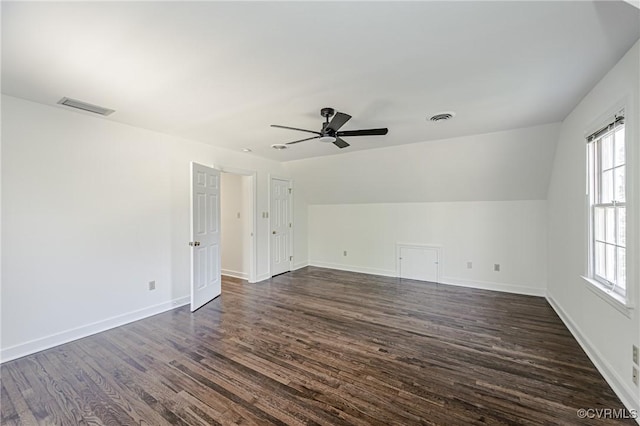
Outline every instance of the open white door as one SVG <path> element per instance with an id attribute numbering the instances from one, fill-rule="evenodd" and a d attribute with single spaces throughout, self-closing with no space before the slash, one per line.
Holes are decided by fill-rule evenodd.
<path id="1" fill-rule="evenodd" d="M 191 162 L 191 233 L 192 239 L 189 244 L 192 248 L 191 253 L 191 311 L 194 311 L 221 294 L 221 273 L 220 234 L 220 172 L 212 168 Z"/>
<path id="2" fill-rule="evenodd" d="M 271 196 L 270 205 L 270 217 L 271 239 L 270 245 L 271 263 L 271 276 L 290 271 L 291 241 L 292 222 L 291 219 L 291 181 L 272 177 L 270 192 Z"/>

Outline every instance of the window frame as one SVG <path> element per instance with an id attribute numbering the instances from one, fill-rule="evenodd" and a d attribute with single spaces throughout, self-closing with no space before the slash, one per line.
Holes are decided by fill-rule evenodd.
<path id="1" fill-rule="evenodd" d="M 626 154 L 624 163 L 616 165 L 614 158 L 616 149 L 619 142 L 616 137 L 617 132 L 624 126 L 624 121 L 612 125 L 610 129 L 594 138 L 588 145 L 589 152 L 588 157 L 589 200 L 590 254 L 591 267 L 590 276 L 597 281 L 622 297 L 626 299 L 626 283 L 623 289 L 619 284 L 619 264 L 618 249 L 626 250 L 626 246 L 618 243 L 620 219 L 619 221 L 620 209 L 625 209 L 626 216 L 626 181 L 625 188 L 624 201 L 615 200 L 616 176 L 615 170 L 624 167 L 626 178 Z M 598 243 L 603 244 L 606 248 L 612 246 L 614 250 L 613 263 L 613 282 L 606 276 L 598 273 L 597 262 L 599 258 L 595 249 Z M 612 232 L 608 230 L 608 219 L 604 217 L 604 227 L 600 233 L 604 234 L 600 239 L 595 230 L 598 226 L 597 221 L 597 210 L 601 210 L 605 216 L 609 209 L 613 209 L 614 218 L 613 222 L 614 228 Z M 613 192 L 611 201 L 605 202 L 602 199 L 604 191 L 602 177 L 607 171 L 611 171 Z M 605 170 L 603 164 L 603 156 L 604 139 L 613 136 L 611 166 Z M 607 234 L 612 233 L 614 242 L 608 241 Z M 604 254 L 605 270 L 607 270 L 607 255 Z M 621 142 L 626 145 L 626 139 Z"/>
<path id="2" fill-rule="evenodd" d="M 588 284 L 588 288 L 625 314 L 629 315 L 632 308 L 628 263 L 629 259 L 629 213 L 628 204 L 631 198 L 630 175 L 629 165 L 633 162 L 629 148 L 630 133 L 625 119 L 625 108 L 618 108 L 616 114 L 609 114 L 609 118 L 599 122 L 606 124 L 595 128 L 596 130 L 586 134 L 586 159 L 585 163 L 587 226 L 587 269 L 583 278 Z M 613 207 L 615 216 L 619 215 L 619 208 L 625 208 L 625 246 L 618 245 L 618 217 L 614 220 L 616 224 L 614 244 L 603 241 L 604 245 L 613 245 L 615 249 L 614 269 L 617 276 L 618 263 L 617 252 L 618 248 L 624 248 L 626 257 L 625 287 L 623 292 L 614 284 L 605 277 L 596 274 L 596 255 L 595 251 L 596 241 L 595 229 L 596 225 L 596 211 L 598 207 L 608 208 Z M 624 126 L 624 137 L 625 157 L 624 161 L 625 197 L 623 202 L 612 202 L 603 203 L 595 199 L 597 195 L 602 196 L 601 182 L 603 174 L 601 148 L 602 142 L 609 134 L 614 135 L 613 148 L 612 150 L 615 154 L 615 132 L 619 130 L 620 126 Z M 611 171 L 616 169 L 615 161 L 612 157 Z M 594 159 L 598 163 L 593 165 Z"/>

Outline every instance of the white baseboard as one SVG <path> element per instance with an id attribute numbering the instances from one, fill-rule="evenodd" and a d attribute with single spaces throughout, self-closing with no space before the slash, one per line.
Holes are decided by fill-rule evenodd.
<path id="1" fill-rule="evenodd" d="M 293 271 L 304 268 L 305 267 L 309 266 L 309 263 L 307 262 L 300 262 L 302 263 L 297 263 L 293 265 L 293 267 L 292 271 Z"/>
<path id="2" fill-rule="evenodd" d="M 225 269 L 221 269 L 221 274 L 227 276 L 241 279 L 248 280 L 248 274 L 243 272 L 241 272 Z"/>
<path id="3" fill-rule="evenodd" d="M 578 326 L 574 323 L 566 312 L 556 302 L 552 295 L 547 292 L 546 299 L 561 319 L 600 373 L 611 387 L 615 393 L 629 411 L 635 410 L 640 413 L 640 405 L 636 399 L 635 393 L 616 372 L 593 344 L 587 339 Z M 640 419 L 635 420 L 640 424 Z"/>
<path id="4" fill-rule="evenodd" d="M 441 283 L 444 284 L 465 287 L 495 291 L 526 295 L 545 297 L 546 295 L 546 288 L 542 288 L 523 286 L 513 284 L 490 282 L 470 280 L 450 277 L 443 277 Z"/>
<path id="5" fill-rule="evenodd" d="M 265 274 L 258 275 L 256 278 L 256 283 L 259 282 L 270 279 L 272 277 L 267 273 L 263 273 Z"/>
<path id="6" fill-rule="evenodd" d="M 190 303 L 190 296 L 185 296 L 170 301 L 113 317 L 86 325 L 16 345 L 0 350 L 0 363 L 2 363 L 25 356 L 88 336 L 120 326 L 164 312 Z"/>
<path id="7" fill-rule="evenodd" d="M 546 294 L 546 289 L 542 288 L 519 286 L 519 285 L 490 282 L 475 281 L 450 277 L 443 277 L 441 283 L 442 284 L 497 291 L 519 294 L 544 297 Z M 331 269 L 392 277 L 397 277 L 397 271 L 391 270 L 373 268 L 316 261 L 310 261 L 309 266 L 321 267 Z"/>
<path id="8" fill-rule="evenodd" d="M 353 272 L 363 273 L 367 274 L 378 275 L 389 277 L 396 277 L 397 275 L 395 270 L 390 270 L 373 268 L 348 265 L 317 261 L 310 261 L 308 266 L 313 266 L 344 271 Z"/>

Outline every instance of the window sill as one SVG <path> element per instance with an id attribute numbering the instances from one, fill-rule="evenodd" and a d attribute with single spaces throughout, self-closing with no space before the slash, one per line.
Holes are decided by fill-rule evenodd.
<path id="1" fill-rule="evenodd" d="M 627 301 L 620 295 L 611 291 L 595 280 L 588 277 L 582 276 L 582 278 L 586 281 L 588 289 L 629 318 L 634 308 L 632 304 Z"/>

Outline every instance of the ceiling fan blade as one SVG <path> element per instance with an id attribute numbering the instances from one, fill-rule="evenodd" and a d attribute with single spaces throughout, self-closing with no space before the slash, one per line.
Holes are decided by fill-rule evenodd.
<path id="1" fill-rule="evenodd" d="M 290 127 L 286 126 L 276 125 L 271 125 L 271 127 L 287 129 L 293 130 L 306 132 L 313 133 L 318 135 L 322 135 L 321 134 L 320 132 L 304 129 Z"/>
<path id="2" fill-rule="evenodd" d="M 320 137 L 318 136 L 314 136 L 309 138 L 298 140 L 286 143 L 286 145 L 299 143 L 300 142 L 306 141 L 314 139 L 318 139 Z"/>
<path id="3" fill-rule="evenodd" d="M 333 144 L 340 148 L 345 148 L 351 145 L 342 139 L 338 137 L 337 137 Z"/>
<path id="4" fill-rule="evenodd" d="M 381 128 L 377 129 L 352 130 L 342 131 L 337 133 L 337 136 L 366 136 L 381 135 L 385 135 L 389 132 L 387 128 Z"/>
<path id="5" fill-rule="evenodd" d="M 347 121 L 351 119 L 350 115 L 339 112 L 336 112 L 333 118 L 326 127 L 330 129 L 336 131 L 344 125 Z"/>

